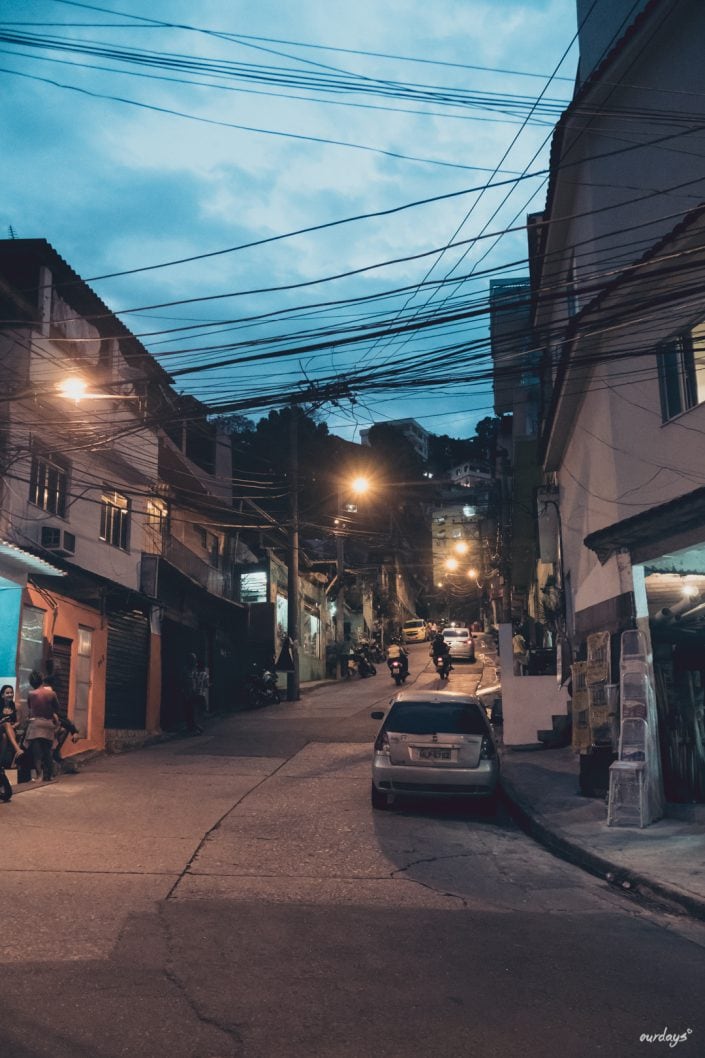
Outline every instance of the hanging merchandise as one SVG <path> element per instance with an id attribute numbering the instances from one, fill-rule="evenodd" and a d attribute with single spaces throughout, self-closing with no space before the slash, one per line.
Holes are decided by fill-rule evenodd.
<path id="1" fill-rule="evenodd" d="M 275 670 L 285 672 L 291 672 L 295 671 L 295 665 L 291 645 L 291 640 L 288 636 L 283 643 L 278 657 L 275 664 Z"/>
<path id="2" fill-rule="evenodd" d="M 576 662 L 570 666 L 572 689 L 572 748 L 577 752 L 587 751 L 591 745 L 588 703 L 588 697 L 586 681 L 587 662 Z"/>

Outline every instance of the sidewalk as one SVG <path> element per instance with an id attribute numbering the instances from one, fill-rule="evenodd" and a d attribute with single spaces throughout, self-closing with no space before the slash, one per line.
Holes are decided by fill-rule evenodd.
<path id="1" fill-rule="evenodd" d="M 502 788 L 511 812 L 526 831 L 556 854 L 624 888 L 673 904 L 693 917 L 705 919 L 705 805 L 668 805 L 665 818 L 645 828 L 607 826 L 605 800 L 581 796 L 579 789 L 579 763 L 577 754 L 570 749 L 502 750 Z"/>

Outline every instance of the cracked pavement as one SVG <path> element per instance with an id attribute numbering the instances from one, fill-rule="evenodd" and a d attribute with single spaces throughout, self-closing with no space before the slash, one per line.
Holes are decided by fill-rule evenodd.
<path id="1" fill-rule="evenodd" d="M 177 740 L 126 756 L 100 759 L 74 777 L 24 793 L 0 808 L 5 843 L 0 872 L 7 922 L 0 949 L 3 977 L 3 1058 L 142 1058 L 305 1058 L 424 1058 L 435 1055 L 529 1056 L 553 1053 L 572 1058 L 644 1055 L 641 1033 L 694 1030 L 678 1053 L 705 1054 L 702 982 L 705 965 L 705 926 L 645 908 L 534 844 L 502 813 L 491 820 L 462 805 L 410 804 L 375 814 L 369 806 L 370 744 L 377 726 L 368 713 L 389 699 L 394 688 L 382 672 L 371 680 L 318 688 L 297 702 L 219 720 L 200 738 Z M 412 670 L 419 686 L 437 687 L 422 646 L 412 648 Z M 455 666 L 450 688 L 473 690 L 480 668 Z"/>

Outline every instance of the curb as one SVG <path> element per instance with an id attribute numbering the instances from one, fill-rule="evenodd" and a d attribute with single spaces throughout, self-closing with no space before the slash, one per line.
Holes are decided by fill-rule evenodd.
<path id="1" fill-rule="evenodd" d="M 557 856 L 602 879 L 626 895 L 639 896 L 656 903 L 672 905 L 668 910 L 683 912 L 694 918 L 705 921 L 705 900 L 613 862 L 586 849 L 552 827 L 540 815 L 535 814 L 513 784 L 501 776 L 501 797 L 511 815 L 525 832 Z"/>

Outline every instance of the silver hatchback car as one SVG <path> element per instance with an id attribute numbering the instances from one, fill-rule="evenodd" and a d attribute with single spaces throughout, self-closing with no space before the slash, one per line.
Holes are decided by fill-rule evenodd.
<path id="1" fill-rule="evenodd" d="M 403 691 L 393 698 L 388 712 L 374 711 L 371 718 L 383 720 L 374 744 L 371 793 L 372 807 L 384 810 L 397 795 L 412 795 L 478 798 L 493 807 L 497 797 L 500 768 L 495 738 L 484 708 L 475 696 L 455 692 Z"/>
<path id="2" fill-rule="evenodd" d="M 449 648 L 450 655 L 452 659 L 463 659 L 473 663 L 476 661 L 474 643 L 471 631 L 468 627 L 451 626 L 443 629 L 442 635 Z"/>

